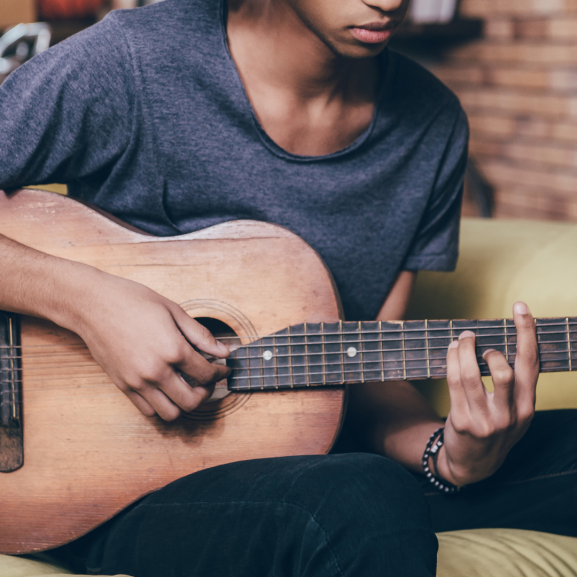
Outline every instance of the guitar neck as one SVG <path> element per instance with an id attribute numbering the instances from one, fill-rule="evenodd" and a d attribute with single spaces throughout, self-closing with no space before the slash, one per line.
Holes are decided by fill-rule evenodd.
<path id="1" fill-rule="evenodd" d="M 438 320 L 430 321 L 307 323 L 293 326 L 235 350 L 227 362 L 233 371 L 229 379 L 229 389 L 239 391 L 300 388 L 358 383 L 445 378 L 447 348 L 465 329 L 477 334 L 477 355 L 482 375 L 489 375 L 488 367 L 482 356 L 487 349 L 494 349 L 503 353 L 512 367 L 515 363 L 517 336 L 513 319 L 496 320 Z M 541 372 L 559 372 L 572 371 L 577 364 L 577 318 L 536 319 Z"/>

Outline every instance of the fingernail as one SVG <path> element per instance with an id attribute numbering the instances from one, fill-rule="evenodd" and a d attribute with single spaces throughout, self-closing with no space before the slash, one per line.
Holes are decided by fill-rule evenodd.
<path id="1" fill-rule="evenodd" d="M 486 355 L 493 352 L 497 352 L 496 351 L 495 349 L 486 349 L 482 354 L 482 355 L 484 359 Z"/>
<path id="2" fill-rule="evenodd" d="M 464 331 L 464 332 L 460 334 L 459 338 L 460 340 L 466 338 L 471 338 L 471 337 L 475 338 L 476 335 L 471 331 Z"/>
<path id="3" fill-rule="evenodd" d="M 525 315 L 529 313 L 529 310 L 527 306 L 524 302 L 516 302 L 514 306 L 514 312 L 521 315 Z"/>
<path id="4" fill-rule="evenodd" d="M 458 348 L 459 344 L 458 341 L 454 341 L 450 343 L 449 348 L 449 349 L 453 349 Z"/>

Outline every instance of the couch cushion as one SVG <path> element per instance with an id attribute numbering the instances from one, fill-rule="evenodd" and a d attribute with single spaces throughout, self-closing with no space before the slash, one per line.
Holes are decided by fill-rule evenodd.
<path id="1" fill-rule="evenodd" d="M 503 529 L 481 529 L 477 530 L 458 531 L 439 534 L 438 577 L 577 577 L 577 539 L 573 538 L 530 531 Z M 68 571 L 56 565 L 27 558 L 19 558 L 0 555 L 0 577 L 39 577 L 43 575 L 71 575 Z"/>
<path id="2" fill-rule="evenodd" d="M 71 573 L 60 567 L 49 563 L 34 559 L 9 556 L 5 555 L 0 555 L 0 577 L 26 577 L 48 575 L 66 575 Z"/>
<path id="3" fill-rule="evenodd" d="M 439 534 L 438 577 L 577 577 L 577 538 L 554 535 L 530 531 L 505 529 L 479 529 L 443 533 Z"/>
<path id="4" fill-rule="evenodd" d="M 0 555 L 0 577 L 40 577 L 46 575 L 50 575 L 56 577 L 65 577 L 72 574 L 69 571 L 62 567 L 46 561 L 27 557 L 16 557 L 5 555 Z M 128 577 L 120 575 L 116 577 Z"/>

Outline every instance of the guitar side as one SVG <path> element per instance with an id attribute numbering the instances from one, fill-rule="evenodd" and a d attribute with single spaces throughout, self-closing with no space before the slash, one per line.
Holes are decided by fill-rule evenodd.
<path id="1" fill-rule="evenodd" d="M 344 388 L 270 392 L 234 393 L 170 424 L 142 416 L 96 364 L 77 336 L 45 320 L 21 317 L 24 440 L 24 467 L 10 473 L 0 473 L 0 553 L 24 553 L 49 549 L 73 540 L 106 520 L 142 496 L 194 471 L 233 461 L 287 455 L 328 453 L 337 435 L 343 415 Z M 234 221 L 180 237 L 160 238 L 144 235 L 124 227 L 76 201 L 50 193 L 28 190 L 9 196 L 0 193 L 0 233 L 49 254 L 87 263 L 107 272 L 142 283 L 178 303 L 194 317 L 212 318 L 227 324 L 240 337 L 269 334 L 302 322 L 333 322 L 341 317 L 338 298 L 328 271 L 318 255 L 302 240 L 282 227 L 251 221 Z"/>

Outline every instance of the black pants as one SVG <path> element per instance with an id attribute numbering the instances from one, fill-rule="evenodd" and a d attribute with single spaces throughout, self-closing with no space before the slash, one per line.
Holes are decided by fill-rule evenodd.
<path id="1" fill-rule="evenodd" d="M 350 454 L 272 459 L 235 463 L 200 472 L 177 481 L 146 498 L 75 544 L 75 550 L 83 552 L 89 572 L 105 574 L 124 573 L 137 577 L 256 577 L 395 576 L 435 576 L 437 544 L 434 532 L 468 528 L 493 527 L 532 529 L 577 537 L 577 410 L 538 412 L 526 436 L 513 449 L 504 465 L 493 477 L 451 496 L 432 491 L 424 478 L 410 473 L 385 458 L 364 454 Z"/>

